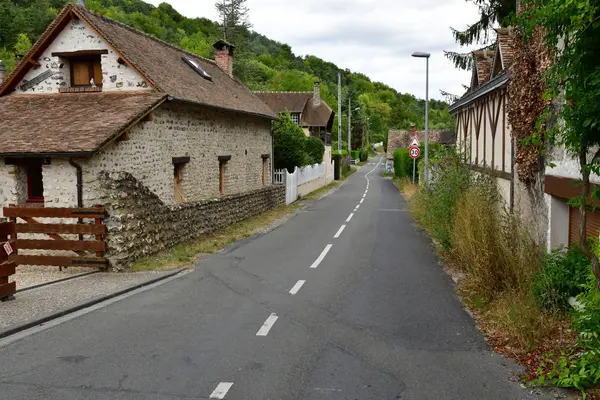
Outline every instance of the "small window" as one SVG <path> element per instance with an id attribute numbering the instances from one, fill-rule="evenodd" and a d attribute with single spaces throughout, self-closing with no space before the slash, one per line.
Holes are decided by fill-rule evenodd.
<path id="1" fill-rule="evenodd" d="M 219 164 L 219 194 L 224 194 L 224 175 L 225 163 L 224 161 L 220 161 Z"/>
<path id="2" fill-rule="evenodd" d="M 291 116 L 292 121 L 296 124 L 299 125 L 300 123 L 300 114 L 298 113 L 292 113 Z"/>
<path id="3" fill-rule="evenodd" d="M 185 202 L 185 199 L 183 195 L 181 186 L 182 178 L 182 172 L 183 166 L 186 164 L 175 164 L 174 167 L 174 197 L 176 202 L 179 203 Z"/>
<path id="4" fill-rule="evenodd" d="M 27 166 L 27 182 L 28 190 L 27 203 L 44 203 L 44 197 L 42 166 L 38 164 L 39 165 L 33 165 Z"/>
<path id="5" fill-rule="evenodd" d="M 92 79 L 95 86 L 102 87 L 102 75 L 101 60 L 100 56 L 88 56 L 86 57 L 76 57 L 70 58 L 71 70 L 71 82 L 73 87 L 88 87 L 92 86 Z"/>

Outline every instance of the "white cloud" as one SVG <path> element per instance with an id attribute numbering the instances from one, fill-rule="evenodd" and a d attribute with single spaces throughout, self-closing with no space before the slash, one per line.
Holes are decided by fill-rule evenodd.
<path id="1" fill-rule="evenodd" d="M 363 73 L 375 81 L 380 81 L 402 92 L 411 93 L 421 98 L 425 98 L 425 60 L 410 57 L 413 51 L 431 52 L 429 97 L 441 99 L 440 89 L 459 95 L 465 92 L 461 85 L 469 83 L 471 73 L 455 69 L 451 62 L 444 57 L 443 50 L 465 51 L 454 43 L 449 27 L 462 28 L 476 20 L 478 16 L 476 6 L 464 0 L 421 0 L 417 2 L 406 0 L 306 0 L 300 2 L 285 0 L 248 0 L 247 4 L 250 10 L 250 20 L 254 30 L 272 39 L 290 45 L 296 55 L 310 54 L 334 63 L 341 68 Z M 170 4 L 183 15 L 190 17 L 202 17 L 217 20 L 218 16 L 212 0 L 197 2 L 186 0 L 169 0 Z M 149 0 L 157 6 L 162 0 Z"/>

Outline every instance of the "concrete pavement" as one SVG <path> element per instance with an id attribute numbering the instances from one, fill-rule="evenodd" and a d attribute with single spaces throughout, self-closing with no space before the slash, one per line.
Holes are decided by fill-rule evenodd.
<path id="1" fill-rule="evenodd" d="M 195 272 L 6 345 L 0 340 L 0 399 L 229 399 L 233 400 L 334 399 L 461 399 L 511 399 L 554 398 L 547 394 L 537 397 L 509 380 L 516 367 L 511 362 L 490 351 L 454 292 L 452 281 L 437 264 L 429 240 L 417 229 L 392 183 L 380 177 L 383 163 L 364 167 L 333 194 L 312 204 L 292 220 L 271 232 L 201 261 Z"/>

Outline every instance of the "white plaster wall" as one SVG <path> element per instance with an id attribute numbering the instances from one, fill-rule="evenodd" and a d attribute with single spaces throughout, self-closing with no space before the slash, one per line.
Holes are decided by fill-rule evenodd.
<path id="1" fill-rule="evenodd" d="M 501 196 L 503 202 L 502 207 L 508 209 L 510 206 L 510 188 L 511 184 L 509 180 L 503 178 L 497 177 L 496 180 L 498 190 Z"/>
<path id="2" fill-rule="evenodd" d="M 560 177 L 571 178 L 577 180 L 581 180 L 580 165 L 578 159 L 574 158 L 562 147 L 554 147 L 550 153 L 549 157 L 549 161 L 556 165 L 552 167 L 547 164 L 545 171 L 546 175 L 551 175 Z M 593 173 L 590 177 L 590 182 L 600 184 L 600 177 Z M 591 159 L 592 155 L 591 153 L 587 159 Z"/>
<path id="3" fill-rule="evenodd" d="M 0 158 L 0 207 L 4 207 L 10 204 L 17 204 L 17 186 L 16 167 L 11 165 L 5 165 L 4 160 Z M 0 208 L 0 216 L 4 217 L 3 216 L 3 210 Z"/>
<path id="4" fill-rule="evenodd" d="M 227 155 L 232 156 L 225 169 L 225 195 L 245 192 L 262 187 L 262 154 L 271 154 L 271 124 L 268 120 L 202 108 L 172 104 L 165 104 L 153 112 L 153 120 L 140 123 L 131 129 L 128 141 L 117 142 L 92 158 L 83 163 L 84 179 L 84 205 L 89 206 L 102 201 L 102 192 L 98 186 L 98 173 L 102 171 L 128 171 L 167 204 L 175 204 L 172 157 L 190 156 L 190 162 L 185 165 L 182 171 L 181 190 L 187 202 L 219 197 L 219 165 L 218 156 Z M 265 166 L 265 185 L 271 185 L 271 156 Z"/>
<path id="5" fill-rule="evenodd" d="M 53 57 L 52 52 L 69 52 L 83 50 L 108 50 L 108 54 L 101 56 L 103 79 L 102 91 L 137 90 L 151 90 L 150 86 L 139 73 L 125 65 L 118 64 L 119 54 L 115 53 L 111 46 L 107 43 L 88 25 L 77 19 L 73 19 L 64 29 L 37 60 L 41 64 L 40 68 L 30 70 L 19 84 L 15 93 L 26 93 L 19 89 L 21 84 L 39 75 L 47 70 L 52 70 L 54 75 L 25 92 L 32 93 L 46 94 L 59 92 L 59 87 L 70 87 L 70 67 L 67 59 L 60 57 Z"/>

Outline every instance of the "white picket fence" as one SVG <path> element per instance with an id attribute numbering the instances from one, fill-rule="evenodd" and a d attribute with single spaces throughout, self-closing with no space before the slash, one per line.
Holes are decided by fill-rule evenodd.
<path id="1" fill-rule="evenodd" d="M 286 169 L 274 170 L 273 183 L 286 186 L 286 204 L 290 204 L 298 199 L 298 187 L 318 179 L 326 177 L 327 167 L 326 162 L 300 168 L 296 167 L 291 175 Z M 333 171 L 333 162 L 330 169 L 332 175 Z"/>

